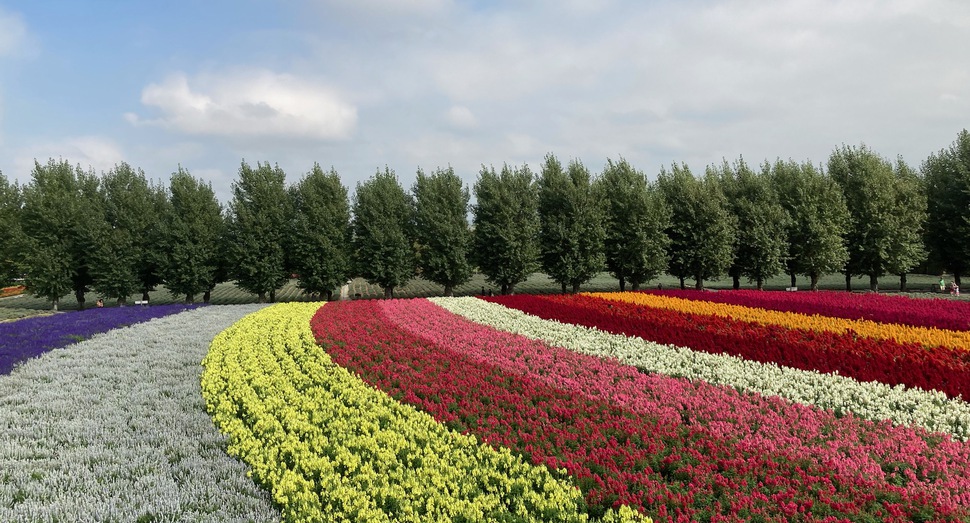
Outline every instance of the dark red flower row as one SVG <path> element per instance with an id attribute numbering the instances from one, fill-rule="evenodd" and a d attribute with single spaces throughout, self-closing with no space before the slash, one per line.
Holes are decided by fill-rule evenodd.
<path id="1" fill-rule="evenodd" d="M 942 391 L 949 396 L 970 399 L 970 351 L 878 340 L 853 335 L 789 329 L 779 326 L 755 324 L 718 316 L 693 314 L 601 299 L 582 295 L 553 295 L 545 296 L 515 295 L 482 298 L 546 319 L 597 328 L 607 332 L 639 337 L 655 342 L 685 347 L 713 354 L 728 354 L 765 363 L 773 363 L 798 369 L 837 373 L 859 380 Z"/>
<path id="2" fill-rule="evenodd" d="M 582 489 L 594 516 L 609 507 L 627 503 L 662 521 L 750 521 L 787 521 L 794 516 L 805 521 L 846 521 L 864 518 L 903 522 L 922 515 L 943 519 L 953 508 L 939 505 L 927 494 L 861 478 L 838 474 L 790 448 L 756 445 L 753 440 L 739 446 L 721 421 L 710 427 L 686 406 L 696 400 L 643 390 L 640 400 L 655 403 L 654 416 L 586 393 L 577 383 L 593 369 L 603 369 L 603 379 L 612 380 L 624 376 L 626 367 L 519 338 L 514 346 L 497 347 L 492 340 L 500 336 L 476 336 L 482 353 L 504 351 L 499 357 L 521 362 L 502 366 L 431 340 L 431 332 L 422 338 L 390 323 L 379 301 L 329 303 L 310 322 L 316 337 L 335 362 L 359 374 L 363 380 L 395 398 L 422 409 L 456 430 L 473 433 L 496 446 L 505 446 L 539 464 L 566 470 Z M 726 394 L 738 396 L 735 391 L 658 376 L 697 399 Z M 567 361 L 575 375 L 540 376 L 525 369 L 532 365 L 539 374 L 562 368 Z"/>
<path id="3" fill-rule="evenodd" d="M 660 291 L 645 291 L 649 293 L 687 299 L 746 306 L 779 311 L 818 315 L 855 320 L 862 319 L 883 323 L 894 323 L 903 325 L 964 331 L 970 330 L 970 302 L 939 299 L 911 298 L 904 296 L 890 296 L 873 293 L 855 293 L 826 291 L 812 292 L 772 292 L 745 290 L 719 291 L 715 292 L 675 289 Z"/>

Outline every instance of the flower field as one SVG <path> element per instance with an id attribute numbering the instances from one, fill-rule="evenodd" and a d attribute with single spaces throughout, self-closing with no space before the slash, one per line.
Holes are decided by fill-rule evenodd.
<path id="1" fill-rule="evenodd" d="M 798 369 L 840 374 L 862 381 L 942 391 L 949 396 L 969 398 L 968 364 L 970 343 L 960 345 L 967 332 L 848 320 L 801 313 L 784 313 L 749 307 L 716 304 L 703 300 L 670 299 L 645 293 L 611 294 L 542 297 L 520 296 L 493 299 L 498 303 L 549 319 L 592 327 L 605 331 L 693 349 L 712 354 L 730 354 L 749 360 L 780 365 Z M 932 301 L 943 308 L 950 302 Z M 908 341 L 895 341 L 895 335 Z M 817 328 L 803 328 L 810 323 Z"/>
<path id="2" fill-rule="evenodd" d="M 874 521 L 970 521 L 970 404 L 967 398 L 970 327 L 965 303 L 842 293 L 814 293 L 649 291 L 645 292 L 379 300 L 281 304 L 261 309 L 196 335 L 211 340 L 207 351 L 188 351 L 204 365 L 195 375 L 196 400 L 183 400 L 178 411 L 211 417 L 209 429 L 225 434 L 221 461 L 206 453 L 220 467 L 242 461 L 252 481 L 224 480 L 246 494 L 228 503 L 236 513 L 267 514 L 253 505 L 261 488 L 282 521 Z M 25 362 L 0 379 L 0 405 L 16 405 L 17 415 L 67 416 L 51 430 L 15 430 L 22 421 L 0 419 L 16 447 L 0 453 L 0 488 L 0 505 L 13 506 L 4 521 L 54 521 L 38 508 L 68 486 L 58 446 L 79 437 L 68 409 L 28 406 L 18 387 L 37 380 L 56 393 L 53 365 L 91 359 L 95 347 L 117 345 L 115 333 L 148 331 L 233 307 L 206 307 L 114 331 Z M 117 484 L 152 484 L 165 493 L 165 500 L 141 500 L 137 514 L 169 521 L 215 509 L 194 498 L 202 487 L 177 489 L 161 477 L 187 481 L 189 448 L 178 442 L 155 446 L 180 448 L 176 464 L 138 442 L 154 427 L 177 433 L 172 424 L 146 411 L 129 411 L 113 431 L 141 434 L 120 438 L 118 444 L 66 452 L 72 461 L 91 467 L 107 459 Z M 82 398 L 85 378 L 103 395 L 105 374 L 73 369 L 70 396 Z M 132 470 L 118 471 L 117 459 L 132 447 L 142 453 Z M 138 402 L 151 400 L 152 389 L 138 388 Z M 188 431 L 211 442 L 213 437 L 201 427 Z M 124 503 L 117 495 L 109 503 L 117 514 Z M 86 514 L 100 514 L 92 497 Z M 33 467 L 43 471 L 37 479 L 27 472 Z"/>
<path id="3" fill-rule="evenodd" d="M 173 304 L 164 306 L 94 309 L 26 318 L 15 321 L 0 323 L 0 375 L 9 374 L 16 364 L 45 352 L 87 339 L 96 334 L 180 312 L 196 307 L 192 305 Z"/>
<path id="4" fill-rule="evenodd" d="M 216 422 L 230 437 L 229 451 L 251 465 L 254 479 L 272 491 L 274 500 L 282 506 L 285 521 L 587 521 L 580 491 L 541 467 L 532 466 L 506 449 L 481 444 L 474 436 L 457 434 L 423 413 L 367 386 L 354 374 L 339 366 L 317 346 L 309 325 L 320 304 L 279 305 L 252 316 L 218 336 L 204 362 L 203 393 Z M 609 516 L 604 521 L 639 520 L 629 509 Z M 320 309 L 342 311 L 343 307 L 329 305 Z"/>
<path id="5" fill-rule="evenodd" d="M 0 288 L 0 298 L 15 296 L 22 294 L 26 289 L 26 287 L 22 285 L 15 285 L 17 286 L 12 286 Z"/>
<path id="6" fill-rule="evenodd" d="M 247 477 L 245 466 L 225 454 L 225 440 L 205 412 L 199 384 L 200 362 L 216 334 L 261 306 L 207 306 L 113 330 L 23 362 L 7 375 L 0 375 L 0 521 L 14 523 L 89 522 L 158 522 L 191 521 L 251 523 L 279 521 L 279 512 L 266 494 Z"/>

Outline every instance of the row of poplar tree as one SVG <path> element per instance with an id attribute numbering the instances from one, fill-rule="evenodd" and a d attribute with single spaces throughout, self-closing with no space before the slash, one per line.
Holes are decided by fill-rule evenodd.
<path id="1" fill-rule="evenodd" d="M 1 280 L 24 276 L 30 292 L 56 303 L 72 291 L 83 309 L 86 291 L 123 302 L 140 291 L 144 300 L 160 284 L 190 303 L 200 295 L 205 301 L 217 282 L 231 281 L 266 302 L 295 274 L 304 292 L 327 298 L 352 276 L 383 287 L 386 297 L 417 275 L 443 286 L 446 296 L 478 271 L 505 294 L 538 270 L 562 285 L 563 292 L 574 291 L 604 269 L 618 279 L 620 288 L 636 289 L 665 272 L 702 288 L 704 280 L 730 275 L 738 288 L 743 277 L 761 288 L 765 280 L 784 273 L 809 277 L 813 290 L 823 274 L 844 273 L 848 290 L 853 276 L 869 276 L 873 291 L 882 275 L 899 274 L 905 287 L 905 274 L 928 260 L 960 281 L 970 262 L 970 135 L 964 129 L 951 146 L 929 156 L 919 170 L 885 159 L 864 146 L 834 149 L 825 167 L 791 161 L 766 162 L 754 170 L 741 159 L 711 166 L 699 177 L 683 164 L 663 168 L 653 182 L 623 159 L 610 161 L 596 177 L 577 159 L 564 166 L 553 154 L 546 156 L 537 174 L 525 166 L 482 167 L 473 186 L 475 205 L 470 205 L 470 191 L 452 168 L 418 173 L 409 193 L 388 167 L 358 185 L 351 200 L 337 173 L 315 165 L 298 183 L 287 187 L 283 170 L 268 163 L 241 164 L 227 209 L 221 206 L 209 184 L 179 167 L 166 186 L 151 183 L 142 171 L 122 162 L 101 176 L 61 160 L 35 164 L 31 180 L 21 188 L 0 175 Z"/>

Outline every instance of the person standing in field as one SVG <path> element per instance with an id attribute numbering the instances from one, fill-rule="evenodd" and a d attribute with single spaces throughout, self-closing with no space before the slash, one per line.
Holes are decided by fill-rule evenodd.
<path id="1" fill-rule="evenodd" d="M 943 276 L 942 275 L 939 281 L 940 291 L 941 293 L 945 292 L 946 284 L 945 280 Z"/>

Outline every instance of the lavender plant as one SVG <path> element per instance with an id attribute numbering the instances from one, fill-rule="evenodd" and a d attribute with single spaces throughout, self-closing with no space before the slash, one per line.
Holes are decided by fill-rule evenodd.
<path id="1" fill-rule="evenodd" d="M 18 363 L 37 356 L 51 350 L 87 339 L 96 334 L 177 313 L 196 307 L 196 305 L 174 304 L 148 307 L 125 307 L 94 309 L 61 313 L 49 316 L 25 318 L 17 321 L 0 323 L 0 375 L 9 374 Z"/>
<path id="2" fill-rule="evenodd" d="M 0 376 L 0 522 L 106 521 L 174 521 L 241 522 L 281 521 L 281 514 L 266 494 L 246 476 L 246 466 L 225 454 L 225 440 L 206 413 L 200 389 L 200 363 L 215 335 L 260 306 L 256 305 L 210 306 L 114 330 L 77 344 L 71 350 L 55 351 L 21 363 L 10 375 Z M 104 319 L 118 312 L 105 311 Z"/>

